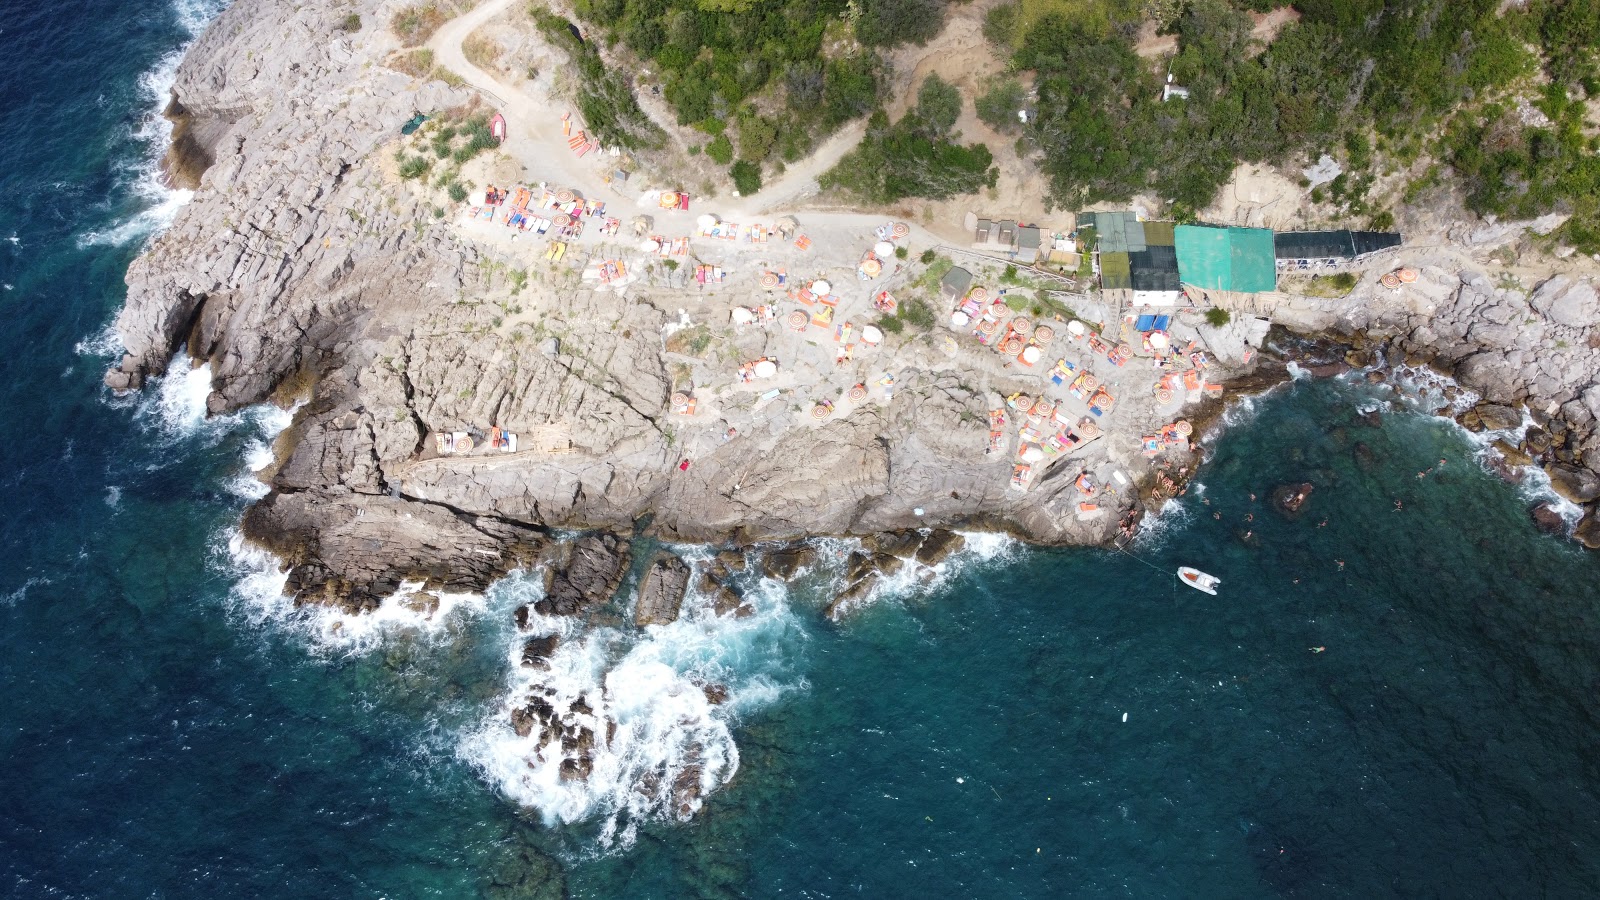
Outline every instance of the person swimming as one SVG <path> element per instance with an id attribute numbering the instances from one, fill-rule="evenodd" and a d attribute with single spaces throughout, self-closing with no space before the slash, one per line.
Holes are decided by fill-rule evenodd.
<path id="1" fill-rule="evenodd" d="M 1326 646 L 1316 646 L 1309 648 L 1310 652 L 1320 654 L 1326 650 Z"/>

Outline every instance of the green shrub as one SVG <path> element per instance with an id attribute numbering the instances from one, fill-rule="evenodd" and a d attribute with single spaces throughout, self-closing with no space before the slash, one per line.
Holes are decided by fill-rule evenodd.
<path id="1" fill-rule="evenodd" d="M 897 246 L 894 251 L 897 259 L 904 260 L 908 258 L 909 254 L 908 248 L 904 246 Z"/>
<path id="2" fill-rule="evenodd" d="M 997 47 L 1009 51 L 1014 45 L 1021 18 L 1021 5 L 1016 2 L 1007 2 L 993 8 L 984 16 L 983 31 L 984 37 Z"/>
<path id="3" fill-rule="evenodd" d="M 1000 133 L 1014 133 L 1020 131 L 1021 123 L 1017 114 L 1025 102 L 1025 93 L 1021 84 L 1016 78 L 1004 78 L 992 83 L 988 90 L 975 100 L 975 109 L 979 119 Z"/>
<path id="4" fill-rule="evenodd" d="M 447 187 L 447 193 L 451 200 L 458 203 L 466 201 L 469 194 L 468 189 L 458 181 L 452 181 Z"/>
<path id="5" fill-rule="evenodd" d="M 429 171 L 431 164 L 425 157 L 418 156 L 414 157 L 401 157 L 398 175 L 405 180 L 412 180 L 422 177 Z"/>
<path id="6" fill-rule="evenodd" d="M 906 323 L 923 330 L 931 328 L 935 323 L 935 315 L 932 307 L 923 299 L 912 297 L 900 305 L 899 316 L 904 319 Z"/>
<path id="7" fill-rule="evenodd" d="M 1227 325 L 1231 320 L 1231 315 L 1228 310 L 1218 307 L 1213 307 L 1206 310 L 1204 317 L 1206 322 L 1213 327 L 1221 327 Z"/>
<path id="8" fill-rule="evenodd" d="M 920 256 L 919 259 L 922 264 L 927 265 L 933 263 L 937 257 L 937 253 L 934 249 L 930 248 L 924 251 Z"/>
<path id="9" fill-rule="evenodd" d="M 902 319 L 897 316 L 886 316 L 877 320 L 875 324 L 882 330 L 887 333 L 896 334 L 902 333 L 904 329 L 904 323 Z"/>
<path id="10" fill-rule="evenodd" d="M 731 167 L 730 174 L 736 189 L 741 196 L 750 196 L 760 191 L 762 184 L 760 168 L 758 164 L 742 158 Z"/>
<path id="11" fill-rule="evenodd" d="M 910 42 L 921 45 L 937 35 L 943 27 L 944 0 L 860 0 L 860 15 L 856 25 L 856 36 L 863 44 L 887 46 Z"/>
<path id="12" fill-rule="evenodd" d="M 359 14 L 353 12 L 346 15 L 340 22 L 338 26 L 341 30 L 347 33 L 352 33 L 359 32 L 362 26 L 362 20 Z"/>
<path id="13" fill-rule="evenodd" d="M 705 146 L 704 151 L 709 158 L 721 165 L 727 165 L 732 162 L 734 152 L 732 144 L 725 134 L 721 134 Z"/>

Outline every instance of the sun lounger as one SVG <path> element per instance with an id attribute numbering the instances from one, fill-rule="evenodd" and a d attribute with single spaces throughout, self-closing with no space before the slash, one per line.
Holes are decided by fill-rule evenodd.
<path id="1" fill-rule="evenodd" d="M 801 250 L 808 250 L 811 245 L 811 239 L 803 234 L 795 238 L 794 245 Z"/>

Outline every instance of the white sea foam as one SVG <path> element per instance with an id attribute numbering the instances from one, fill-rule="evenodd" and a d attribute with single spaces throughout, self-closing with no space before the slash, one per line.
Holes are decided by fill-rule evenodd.
<path id="1" fill-rule="evenodd" d="M 754 613 L 744 618 L 714 615 L 710 599 L 691 588 L 678 621 L 641 630 L 601 627 L 586 630 L 574 620 L 530 613 L 527 631 L 518 635 L 510 653 L 512 669 L 505 700 L 462 737 L 458 753 L 511 800 L 537 811 L 547 824 L 594 822 L 596 849 L 603 851 L 630 847 L 643 820 L 691 817 L 706 796 L 734 777 L 740 760 L 730 724 L 738 717 L 770 705 L 788 691 L 804 688 L 787 659 L 801 639 L 782 586 L 763 580 L 744 594 Z M 540 729 L 523 738 L 514 731 L 509 714 L 536 694 L 564 714 L 562 719 L 593 731 L 592 771 L 584 779 L 562 779 L 559 743 L 540 748 Z M 538 573 L 517 573 L 492 588 L 496 607 L 534 603 L 543 593 Z M 520 666 L 521 648 L 529 635 L 557 635 L 560 642 L 544 671 Z M 712 704 L 702 686 L 716 684 L 728 691 L 725 703 Z M 580 698 L 593 714 L 565 713 Z"/>
<path id="2" fill-rule="evenodd" d="M 183 47 L 164 55 L 153 68 L 139 78 L 139 94 L 146 103 L 146 112 L 130 136 L 145 149 L 139 159 L 122 167 L 121 179 L 139 201 L 140 210 L 122 221 L 83 234 L 77 242 L 83 247 L 126 244 L 165 229 L 194 195 L 192 191 L 170 188 L 163 180 L 162 163 L 172 135 L 172 123 L 162 114 L 168 104 L 179 66 L 188 47 L 207 25 L 227 4 L 218 0 L 179 0 L 172 6 L 177 22 L 189 37 Z"/>
<path id="3" fill-rule="evenodd" d="M 42 576 L 35 576 L 27 579 L 22 586 L 10 592 L 0 596 L 0 606 L 13 606 L 26 599 L 28 592 L 34 587 L 51 584 L 53 580 Z"/>
<path id="4" fill-rule="evenodd" d="M 203 430 L 216 430 L 233 425 L 235 416 L 207 420 L 207 399 L 211 391 L 211 371 L 209 363 L 194 367 L 185 352 L 179 351 L 170 362 L 165 375 L 154 379 L 137 406 L 136 420 L 170 437 L 187 437 Z"/>
<path id="5" fill-rule="evenodd" d="M 364 655 L 400 635 L 436 640 L 447 634 L 460 616 L 480 614 L 488 607 L 484 595 L 431 590 L 424 591 L 422 582 L 405 582 L 373 611 L 355 615 L 330 607 L 312 604 L 297 607 L 285 591 L 288 576 L 275 556 L 247 542 L 237 528 L 224 531 L 212 557 L 234 580 L 230 596 L 235 611 L 253 626 L 269 626 L 301 638 L 312 655 L 330 657 Z M 436 599 L 438 607 L 428 612 L 424 602 Z"/>
<path id="6" fill-rule="evenodd" d="M 74 353 L 79 356 L 85 356 L 109 360 L 120 356 L 124 350 L 120 335 L 113 324 L 109 323 L 99 331 L 78 341 L 74 347 Z"/>

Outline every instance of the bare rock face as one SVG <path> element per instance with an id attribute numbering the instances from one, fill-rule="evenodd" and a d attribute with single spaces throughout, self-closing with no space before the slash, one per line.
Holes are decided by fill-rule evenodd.
<path id="1" fill-rule="evenodd" d="M 1580 521 L 1574 531 L 1573 537 L 1589 549 L 1600 549 L 1600 508 L 1591 507 Z"/>
<path id="2" fill-rule="evenodd" d="M 545 597 L 535 604 L 536 611 L 543 615 L 577 615 L 608 601 L 616 591 L 627 569 L 630 553 L 628 544 L 610 533 L 597 533 L 579 538 L 571 547 L 563 564 L 551 567 L 547 573 Z"/>
<path id="3" fill-rule="evenodd" d="M 943 529 L 934 529 L 926 537 L 916 551 L 916 561 L 926 566 L 934 566 L 965 547 L 965 539 L 962 535 Z"/>
<path id="4" fill-rule="evenodd" d="M 332 496 L 320 493 L 277 493 L 250 507 L 241 525 L 246 536 L 282 557 L 289 569 L 288 590 L 296 595 L 298 603 L 322 603 L 356 613 L 373 609 L 405 580 L 422 580 L 427 587 L 460 592 L 479 592 L 512 568 L 530 563 L 548 542 L 544 534 L 536 529 L 487 517 L 461 514 L 433 505 L 410 503 L 385 496 Z"/>
<path id="5" fill-rule="evenodd" d="M 1575 280 L 1565 275 L 1556 275 L 1539 286 L 1530 299 L 1531 306 L 1558 324 L 1576 328 L 1581 328 L 1600 323 L 1600 297 L 1594 285 L 1586 281 Z"/>
<path id="6" fill-rule="evenodd" d="M 667 624 L 676 620 L 688 585 L 690 570 L 683 560 L 673 555 L 665 554 L 652 563 L 640 584 L 634 616 L 635 624 L 640 627 L 659 624 Z"/>
<path id="7" fill-rule="evenodd" d="M 697 586 L 701 593 L 710 597 L 714 614 L 721 616 L 733 615 L 738 618 L 744 618 L 754 614 L 754 608 L 747 603 L 737 590 L 728 583 L 730 572 L 720 559 L 715 561 L 702 572 Z"/>
<path id="8" fill-rule="evenodd" d="M 1551 463 L 1544 468 L 1551 480 L 1551 486 L 1559 495 L 1572 502 L 1581 504 L 1600 499 L 1600 476 L 1586 469 L 1563 463 Z"/>

